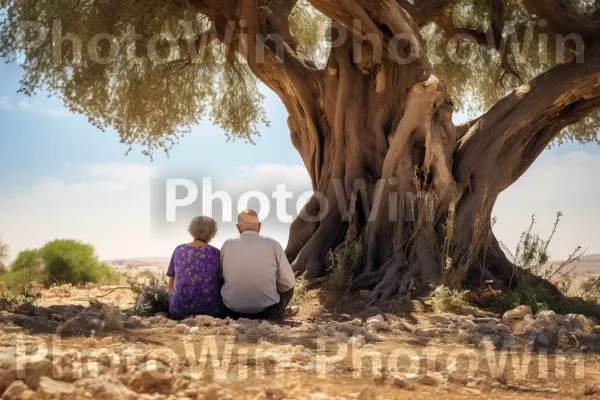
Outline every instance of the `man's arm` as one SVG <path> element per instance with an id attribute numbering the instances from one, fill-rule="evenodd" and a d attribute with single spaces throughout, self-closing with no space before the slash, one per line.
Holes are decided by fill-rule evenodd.
<path id="1" fill-rule="evenodd" d="M 276 245 L 276 254 L 278 267 L 277 270 L 277 287 L 279 292 L 285 292 L 290 290 L 294 288 L 295 282 L 295 276 L 288 260 L 281 245 L 278 242 Z"/>
<path id="2" fill-rule="evenodd" d="M 229 239 L 223 243 L 223 244 L 220 250 L 220 268 L 222 271 L 223 267 L 223 262 L 226 249 L 227 246 L 229 242 Z"/>

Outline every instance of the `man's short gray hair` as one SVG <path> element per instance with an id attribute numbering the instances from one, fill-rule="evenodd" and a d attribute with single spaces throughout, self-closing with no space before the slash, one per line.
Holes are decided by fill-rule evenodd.
<path id="1" fill-rule="evenodd" d="M 216 221 L 210 217 L 206 216 L 198 216 L 193 219 L 188 227 L 188 231 L 195 240 L 199 240 L 208 243 L 216 236 L 218 229 Z"/>

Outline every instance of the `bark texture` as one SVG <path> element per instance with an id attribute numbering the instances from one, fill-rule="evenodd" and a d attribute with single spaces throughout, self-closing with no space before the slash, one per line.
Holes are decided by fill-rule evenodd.
<path id="1" fill-rule="evenodd" d="M 364 242 L 365 254 L 364 266 L 354 283 L 357 287 L 372 289 L 372 300 L 385 299 L 408 290 L 415 281 L 431 285 L 440 284 L 443 275 L 478 282 L 492 278 L 498 288 L 512 282 L 513 266 L 504 256 L 491 230 L 491 211 L 499 194 L 517 180 L 564 127 L 575 122 L 600 105 L 600 47 L 597 21 L 567 6 L 557 10 L 565 1 L 525 1 L 526 6 L 563 31 L 581 33 L 587 42 L 583 62 L 559 65 L 513 91 L 479 119 L 457 127 L 452 122 L 453 104 L 443 83 L 433 75 L 418 28 L 435 18 L 444 29 L 455 30 L 444 11 L 454 3 L 449 0 L 408 1 L 400 0 L 309 0 L 312 5 L 334 21 L 332 31 L 334 42 L 326 67 L 320 70 L 296 51 L 296 44 L 286 20 L 295 3 L 291 0 L 245 0 L 238 2 L 196 1 L 198 8 L 212 19 L 217 37 L 225 40 L 227 21 L 245 21 L 244 27 L 236 28 L 231 46 L 245 56 L 256 75 L 280 96 L 288 112 L 291 138 L 311 177 L 315 193 L 291 228 L 286 252 L 295 271 L 313 279 L 326 273 L 328 253 L 340 248 L 350 223 L 355 225 Z M 502 1 L 493 1 L 489 32 L 495 40 L 480 43 L 499 50 L 504 22 Z M 258 46 L 266 49 L 264 62 L 258 62 L 250 49 Z M 277 39 L 257 41 L 257 33 L 264 37 L 277 32 Z"/>

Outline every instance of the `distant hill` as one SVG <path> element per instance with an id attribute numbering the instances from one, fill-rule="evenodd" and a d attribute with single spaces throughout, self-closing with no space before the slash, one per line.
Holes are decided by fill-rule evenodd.
<path id="1" fill-rule="evenodd" d="M 117 270 L 125 272 L 129 270 L 135 270 L 139 272 L 146 270 L 156 273 L 166 272 L 170 259 L 167 257 L 141 257 L 139 258 L 104 260 L 107 263 Z M 579 261 L 570 266 L 569 269 L 573 268 L 572 274 L 578 276 L 600 276 L 600 254 L 594 254 L 581 257 Z M 553 263 L 559 262 L 561 261 L 553 261 Z"/>
<path id="2" fill-rule="evenodd" d="M 600 276 L 600 254 L 594 254 L 581 257 L 579 260 L 568 267 L 568 271 L 572 269 L 572 274 L 576 276 L 583 276 L 587 277 L 596 276 Z M 561 261 L 553 261 L 553 263 L 559 262 Z"/>
<path id="3" fill-rule="evenodd" d="M 170 259 L 167 257 L 142 257 L 138 258 L 119 259 L 103 260 L 116 270 L 126 272 L 130 270 L 134 270 L 139 272 L 148 270 L 154 273 L 166 272 Z"/>

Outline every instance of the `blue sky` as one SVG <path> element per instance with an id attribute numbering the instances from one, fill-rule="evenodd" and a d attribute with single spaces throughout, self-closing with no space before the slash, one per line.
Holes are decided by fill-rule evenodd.
<path id="1" fill-rule="evenodd" d="M 220 129 L 206 122 L 195 128 L 171 152 L 169 158 L 158 152 L 152 162 L 136 148 L 126 156 L 126 146 L 120 143 L 114 131 L 101 132 L 89 124 L 84 116 L 74 115 L 64 108 L 60 100 L 41 94 L 31 98 L 17 94 L 20 71 L 17 64 L 0 64 L 0 236 L 11 248 L 13 257 L 21 250 L 40 246 L 47 241 L 60 237 L 79 239 L 95 245 L 101 258 L 169 256 L 174 246 L 188 240 L 184 225 L 164 235 L 151 225 L 150 178 L 163 175 L 193 177 L 209 176 L 224 189 L 235 191 L 263 188 L 275 189 L 276 183 L 284 183 L 296 193 L 309 190 L 310 184 L 300 159 L 290 142 L 285 109 L 275 96 L 267 92 L 266 108 L 270 126 L 262 128 L 254 146 L 243 142 L 228 142 Z M 577 244 L 589 249 L 589 253 L 600 253 L 600 244 L 597 233 L 600 217 L 596 205 L 600 197 L 600 184 L 596 174 L 600 167 L 600 147 L 569 144 L 545 152 L 523 178 L 501 195 L 493 213 L 499 218 L 495 230 L 500 239 L 511 249 L 533 213 L 538 215 L 538 231 L 549 234 L 556 210 L 560 209 L 565 215 L 551 251 L 555 258 L 565 257 Z M 265 233 L 285 242 L 287 225 L 265 224 Z M 216 239 L 217 244 L 235 233 L 231 226 L 225 226 Z"/>

